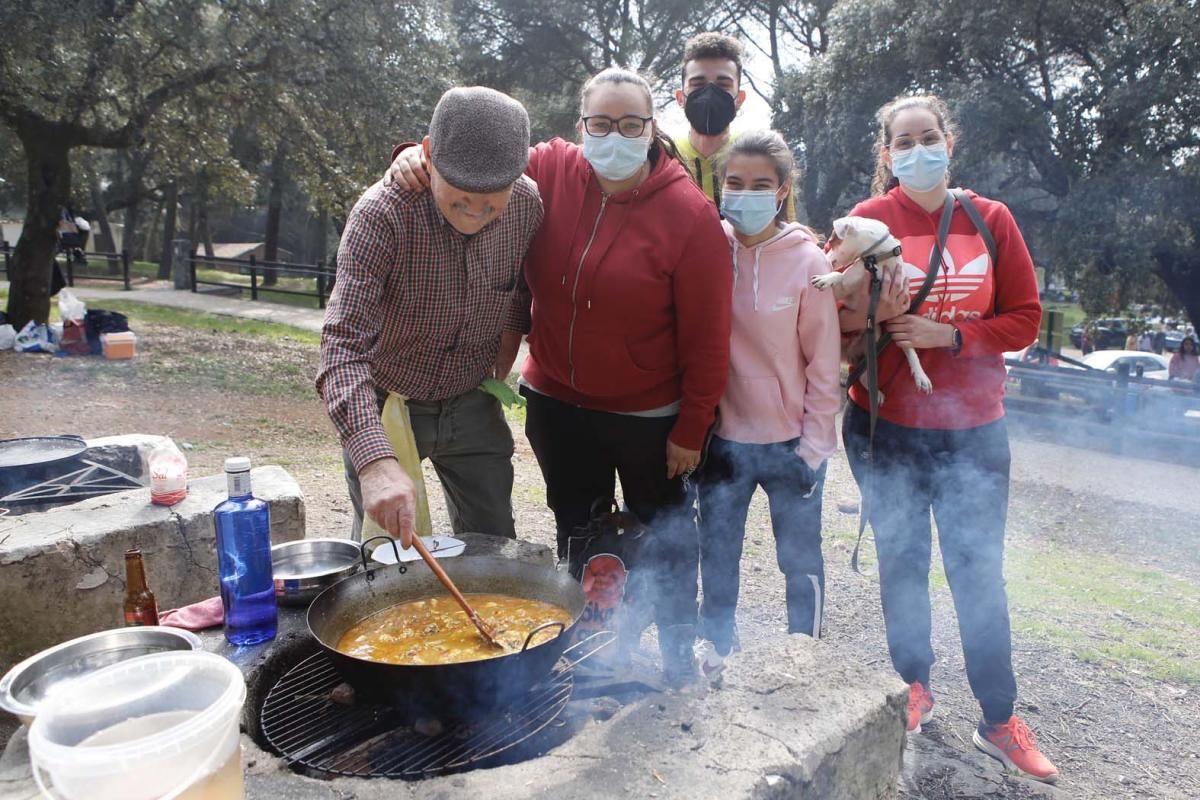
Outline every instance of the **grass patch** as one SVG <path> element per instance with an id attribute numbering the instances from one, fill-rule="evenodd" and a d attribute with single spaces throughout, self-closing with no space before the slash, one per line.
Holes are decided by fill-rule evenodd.
<path id="1" fill-rule="evenodd" d="M 1200 685 L 1200 587 L 1158 570 L 1093 552 L 1084 553 L 1049 542 L 1010 541 L 1005 557 L 1005 573 L 1014 631 L 1071 654 L 1079 660 L 1167 681 Z M 936 555 L 937 541 L 934 537 L 935 554 L 929 577 L 930 593 L 940 601 L 949 601 L 949 587 L 941 561 Z M 874 545 L 864 546 L 864 562 L 873 582 L 878 582 Z M 857 535 L 838 526 L 825 537 L 852 542 Z"/>
<path id="2" fill-rule="evenodd" d="M 1056 311 L 1061 313 L 1064 319 L 1063 328 L 1064 335 L 1069 334 L 1071 328 L 1086 319 L 1086 314 L 1078 303 L 1047 302 L 1043 302 L 1043 312 L 1050 311 Z"/>
<path id="3" fill-rule="evenodd" d="M 1084 661 L 1113 665 L 1158 679 L 1200 684 L 1200 588 L 1157 570 L 1094 553 L 1083 555 L 1058 545 L 1040 543 L 1035 546 L 1009 546 L 1006 571 L 1014 629 L 1064 649 Z"/>
<path id="4" fill-rule="evenodd" d="M 320 344 L 320 333 L 283 324 L 213 314 L 125 300 L 104 300 L 97 303 L 97 307 L 119 312 L 129 317 L 132 327 L 136 332 L 136 323 L 158 324 L 223 333 L 233 333 L 273 339 L 289 339 L 305 343 Z M 57 303 L 51 300 L 50 321 L 56 323 L 59 319 Z M 0 288 L 0 308 L 7 305 L 8 291 Z"/>
<path id="5" fill-rule="evenodd" d="M 101 305 L 107 310 L 117 311 L 129 317 L 132 328 L 136 329 L 136 322 L 167 325 L 183 328 L 253 336 L 271 339 L 287 339 L 317 345 L 320 341 L 320 333 L 282 324 L 206 313 L 130 301 L 116 300 L 104 300 Z"/>

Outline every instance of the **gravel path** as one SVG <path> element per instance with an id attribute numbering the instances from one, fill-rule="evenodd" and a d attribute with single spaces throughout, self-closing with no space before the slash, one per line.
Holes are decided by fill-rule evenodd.
<path id="1" fill-rule="evenodd" d="M 0 353 L 0 373 L 6 376 L 0 399 L 0 438 L 48 432 L 73 432 L 88 436 L 129 432 L 164 433 L 193 446 L 187 452 L 194 475 L 217 473 L 225 456 L 244 453 L 259 463 L 280 463 L 295 475 L 306 494 L 310 536 L 347 534 L 349 515 L 336 439 L 309 382 L 315 368 L 315 347 L 299 342 L 249 339 L 201 330 L 139 325 L 139 360 L 127 363 Z M 1019 707 L 1063 772 L 1062 796 L 1077 798 L 1157 798 L 1187 800 L 1200 796 L 1200 686 L 1189 681 L 1161 680 L 1136 667 L 1076 658 L 1056 639 L 1019 630 L 1015 635 L 1015 660 L 1021 692 Z M 1083 579 L 1101 557 L 1158 579 L 1200 584 L 1200 493 L 1194 490 L 1200 471 L 1060 447 L 1041 441 L 1014 441 L 1014 479 L 1009 531 L 1010 571 L 1053 552 Z M 1003 778 L 997 765 L 968 744 L 979 714 L 966 685 L 953 609 L 948 593 L 934 576 L 937 718 L 909 751 L 907 798 L 1043 796 L 1040 788 Z M 824 515 L 829 592 L 827 639 L 832 655 L 888 669 L 876 581 L 853 574 L 848 565 L 856 518 L 838 507 L 857 504 L 857 492 L 841 453 L 830 464 Z M 777 570 L 764 497 L 756 496 L 749 519 L 739 623 L 743 638 L 778 635 L 783 628 L 783 584 Z M 514 499 L 518 529 L 525 538 L 550 544 L 554 527 L 535 460 L 518 429 Z M 1101 643 L 1123 635 L 1098 599 L 1095 616 L 1063 616 L 1060 626 Z M 1053 623 L 1054 607 L 1013 607 L 1014 622 L 1032 618 Z M 431 490 L 436 526 L 447 528 L 439 491 Z M 1199 621 L 1190 630 L 1192 648 L 1200 638 Z M 1135 615 L 1124 622 L 1130 631 L 1142 624 Z"/>

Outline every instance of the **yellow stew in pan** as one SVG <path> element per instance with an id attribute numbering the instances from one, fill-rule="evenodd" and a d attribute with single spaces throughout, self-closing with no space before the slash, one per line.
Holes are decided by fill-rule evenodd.
<path id="1" fill-rule="evenodd" d="M 465 594 L 466 598 L 484 621 L 492 626 L 505 649 L 496 648 L 485 642 L 455 600 L 448 595 L 397 604 L 377 612 L 358 622 L 343 634 L 337 644 L 337 650 L 349 656 L 384 663 L 403 665 L 440 665 L 487 659 L 520 649 L 531 631 L 545 623 L 560 622 L 568 626 L 574 621 L 565 609 L 546 602 L 497 594 Z M 557 625 L 539 633 L 530 643 L 531 647 L 554 638 L 560 632 Z"/>

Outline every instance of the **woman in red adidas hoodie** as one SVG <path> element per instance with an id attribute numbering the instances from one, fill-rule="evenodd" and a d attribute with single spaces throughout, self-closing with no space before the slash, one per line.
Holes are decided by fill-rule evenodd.
<path id="1" fill-rule="evenodd" d="M 637 584 L 629 594 L 653 603 L 666 676 L 677 683 L 693 680 L 698 564 L 695 494 L 688 477 L 698 465 L 729 371 L 731 270 L 730 250 L 715 207 L 693 182 L 654 122 L 651 89 L 643 77 L 614 67 L 592 77 L 582 90 L 580 129 L 582 146 L 557 139 L 532 147 L 527 173 L 538 185 L 545 209 L 544 221 L 529 247 L 524 275 L 532 296 L 529 354 L 521 372 L 522 394 L 528 399 L 526 432 L 546 482 L 547 502 L 555 516 L 559 558 L 567 556 L 568 537 L 588 523 L 594 503 L 614 497 L 618 476 L 625 504 L 649 529 L 630 576 Z M 421 178 L 419 148 L 413 148 L 391 169 L 390 177 L 414 189 Z"/>
<path id="2" fill-rule="evenodd" d="M 850 214 L 883 221 L 902 245 L 909 292 L 915 296 L 930 269 L 940 270 L 928 296 L 915 313 L 908 314 L 909 295 L 902 292 L 881 305 L 877 316 L 896 342 L 907 342 L 917 349 L 934 393 L 919 393 L 898 347 L 888 347 L 879 356 L 879 386 L 885 396 L 872 445 L 866 392 L 856 383 L 843 421 L 843 436 L 852 469 L 863 492 L 878 551 L 882 603 L 892 664 L 909 686 L 908 729 L 915 732 L 933 716 L 930 671 L 934 662 L 928 580 L 931 557 L 930 511 L 936 520 L 944 566 L 957 611 L 969 683 L 984 713 L 974 737 L 975 745 L 1010 768 L 1049 783 L 1057 779 L 1057 769 L 1037 748 L 1032 732 L 1013 712 L 1017 688 L 1012 667 L 1010 623 L 1002 570 L 1010 459 L 1003 405 L 1005 374 L 1003 352 L 1022 349 L 1037 337 L 1041 311 L 1032 259 L 1007 206 L 967 192 L 995 242 L 995 264 L 985 239 L 960 203 L 954 207 L 942 257 L 935 243 L 948 191 L 946 174 L 956 140 L 946 105 L 936 97 L 902 97 L 881 108 L 875 196 L 857 205 Z M 841 329 L 847 332 L 863 330 L 866 313 L 866 285 L 840 313 Z"/>

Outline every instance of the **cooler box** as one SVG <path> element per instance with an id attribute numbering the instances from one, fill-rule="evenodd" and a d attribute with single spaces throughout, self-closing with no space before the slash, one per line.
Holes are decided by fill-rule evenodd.
<path id="1" fill-rule="evenodd" d="M 130 359 L 134 357 L 136 352 L 136 335 L 132 332 L 105 333 L 100 336 L 103 354 L 107 359 Z"/>

